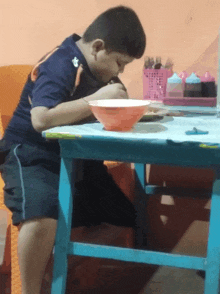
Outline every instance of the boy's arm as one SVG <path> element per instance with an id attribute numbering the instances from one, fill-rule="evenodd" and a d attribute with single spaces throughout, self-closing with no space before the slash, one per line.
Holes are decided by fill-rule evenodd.
<path id="1" fill-rule="evenodd" d="M 94 119 L 94 117 L 91 111 L 88 103 L 82 98 L 77 100 L 62 103 L 53 108 L 50 109 L 46 107 L 41 106 L 32 108 L 31 111 L 31 119 L 33 127 L 36 131 L 41 132 L 46 129 L 54 127 L 60 125 L 65 125 L 72 124 L 83 121 L 88 121 Z"/>
<path id="2" fill-rule="evenodd" d="M 54 107 L 49 109 L 49 108 L 42 106 L 33 107 L 31 111 L 31 119 L 33 127 L 36 131 L 41 132 L 45 130 L 56 126 L 73 124 L 77 123 L 81 123 L 95 118 L 94 117 L 89 106 L 88 101 L 102 99 L 112 99 L 116 98 L 123 99 L 127 98 L 127 93 L 124 89 L 124 86 L 119 83 L 108 85 L 103 87 L 93 94 L 76 100 L 61 103 Z"/>

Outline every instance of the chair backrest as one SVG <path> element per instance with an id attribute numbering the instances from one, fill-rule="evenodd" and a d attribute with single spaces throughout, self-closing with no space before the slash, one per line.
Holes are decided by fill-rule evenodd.
<path id="1" fill-rule="evenodd" d="M 26 81 L 28 75 L 34 67 L 31 65 L 10 65 L 8 66 L 4 66 L 0 67 L 0 111 L 1 113 L 3 130 L 5 129 L 16 107 L 20 97 L 21 92 Z"/>
<path id="2" fill-rule="evenodd" d="M 0 111 L 0 141 L 3 135 L 3 126 L 1 113 Z"/>
<path id="3" fill-rule="evenodd" d="M 34 67 L 31 65 L 10 65 L 0 67 L 0 138 L 7 126 L 7 125 L 11 118 L 20 98 L 20 95 L 28 75 Z M 4 184 L 0 176 L 0 216 L 1 222 L 0 226 L 1 233 L 1 238 L 3 242 L 0 251 L 0 263 L 3 265 L 0 265 L 0 272 L 5 272 L 10 271 L 11 275 L 11 293 L 17 294 L 21 292 L 21 282 L 18 261 L 17 250 L 17 246 L 18 230 L 16 226 L 12 226 L 11 215 L 7 209 L 4 204 L 3 197 L 3 193 L 1 193 Z M 5 241 L 6 215 L 6 211 L 10 216 L 10 220 L 7 224 L 9 231 L 7 229 L 6 244 Z"/>

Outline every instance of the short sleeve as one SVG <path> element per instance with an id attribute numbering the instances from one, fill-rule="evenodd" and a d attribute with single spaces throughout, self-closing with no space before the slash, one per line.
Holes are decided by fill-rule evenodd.
<path id="1" fill-rule="evenodd" d="M 35 83 L 32 93 L 31 102 L 32 100 L 32 108 L 38 106 L 44 106 L 50 108 L 52 108 L 61 103 L 67 101 L 74 87 L 76 75 L 76 69 L 73 65 L 72 60 L 69 55 L 65 49 L 59 49 L 48 59 L 39 66 L 38 71 L 38 76 Z"/>

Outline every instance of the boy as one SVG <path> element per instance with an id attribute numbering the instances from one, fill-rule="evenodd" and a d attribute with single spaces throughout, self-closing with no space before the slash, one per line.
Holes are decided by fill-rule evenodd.
<path id="1" fill-rule="evenodd" d="M 54 244 L 58 214 L 58 190 L 60 163 L 59 142 L 47 141 L 40 135 L 43 130 L 60 125 L 82 123 L 94 119 L 88 105 L 87 101 L 101 99 L 128 98 L 126 90 L 117 77 L 123 71 L 125 66 L 136 58 L 140 58 L 144 53 L 146 42 L 145 33 L 137 16 L 133 10 L 126 7 L 120 6 L 108 10 L 95 19 L 85 32 L 82 38 L 75 34 L 67 38 L 64 42 L 41 59 L 30 74 L 24 88 L 18 105 L 2 139 L 0 150 L 5 159 L 2 165 L 2 176 L 5 183 L 4 192 L 5 204 L 12 212 L 13 224 L 20 227 L 18 243 L 18 253 L 22 284 L 22 294 L 39 294 L 45 269 Z M 135 227 L 135 210 L 133 206 L 114 182 L 107 172 L 102 161 L 85 160 L 83 166 L 83 179 L 76 183 L 76 191 L 74 197 L 74 220 L 71 227 L 99 225 L 104 222 L 120 226 Z M 110 85 L 112 80 L 117 82 Z"/>

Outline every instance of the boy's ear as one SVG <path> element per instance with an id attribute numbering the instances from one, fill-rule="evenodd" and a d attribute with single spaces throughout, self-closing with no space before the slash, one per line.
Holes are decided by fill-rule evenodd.
<path id="1" fill-rule="evenodd" d="M 105 42 L 101 39 L 97 39 L 93 41 L 92 42 L 91 47 L 92 51 L 91 49 L 92 53 L 91 51 L 92 55 L 96 56 L 95 55 L 101 50 L 104 50 L 105 48 Z"/>

